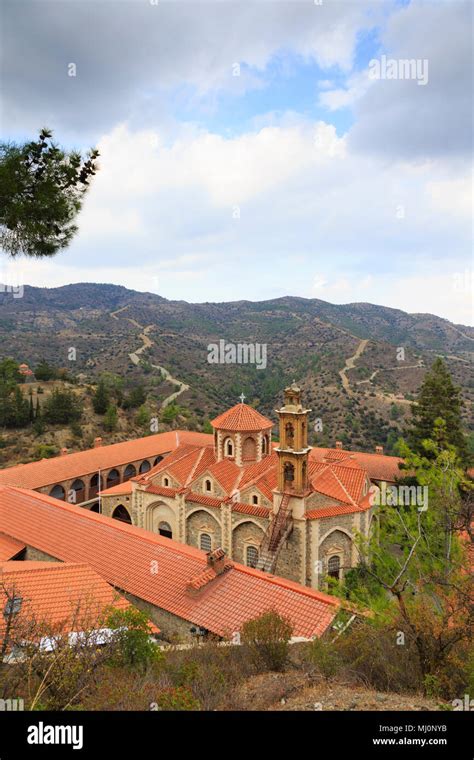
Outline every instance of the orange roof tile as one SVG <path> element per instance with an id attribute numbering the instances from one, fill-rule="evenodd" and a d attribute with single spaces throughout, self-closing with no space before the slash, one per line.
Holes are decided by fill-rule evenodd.
<path id="1" fill-rule="evenodd" d="M 347 466 L 352 466 L 353 461 L 368 472 L 370 480 L 384 480 L 388 482 L 394 482 L 400 475 L 399 464 L 404 461 L 399 457 L 375 453 L 371 453 L 338 449 L 330 449 L 317 447 L 313 447 L 310 453 L 310 460 L 320 461 L 318 462 L 341 460 Z"/>
<path id="2" fill-rule="evenodd" d="M 12 559 L 17 556 L 20 552 L 26 548 L 23 543 L 15 539 L 10 536 L 0 533 L 0 562 Z"/>
<path id="3" fill-rule="evenodd" d="M 270 420 L 251 407 L 243 403 L 239 403 L 211 421 L 211 425 L 216 429 L 221 429 L 229 431 L 243 431 L 247 432 L 264 430 L 272 428 L 274 423 Z"/>
<path id="4" fill-rule="evenodd" d="M 124 482 L 103 490 L 99 492 L 101 496 L 104 495 L 108 496 L 119 495 L 127 495 L 131 494 L 133 489 L 131 480 L 129 480 Z"/>
<path id="5" fill-rule="evenodd" d="M 182 443 L 186 443 L 203 446 L 213 441 L 212 435 L 188 431 L 170 431 L 133 440 L 95 448 L 26 464 L 18 465 L 0 470 L 0 485 L 9 485 L 32 489 L 40 488 L 71 478 L 79 478 L 86 475 L 141 459 L 153 458 L 173 450 Z"/>
<path id="6" fill-rule="evenodd" d="M 188 582 L 207 568 L 206 554 L 202 551 L 149 532 L 38 493 L 15 488 L 0 487 L 0 530 L 59 559 L 69 562 L 85 562 L 111 584 L 197 625 L 222 636 L 239 630 L 245 621 L 271 608 L 288 616 L 293 622 L 295 636 L 309 637 L 322 634 L 331 623 L 338 609 L 339 601 L 322 593 L 232 562 L 232 568 L 209 583 L 197 593 L 189 594 Z M 149 573 L 152 560 L 156 562 L 157 573 Z"/>
<path id="7" fill-rule="evenodd" d="M 46 623 L 49 630 L 60 630 L 64 633 L 81 630 L 93 630 L 98 624 L 105 623 L 100 618 L 105 609 L 111 605 L 118 609 L 127 609 L 132 605 L 87 564 L 81 563 L 12 561 L 0 564 L 0 610 L 8 599 L 7 592 L 23 599 L 19 619 L 33 620 L 39 627 Z M 0 624 L 0 634 L 2 627 L 3 615 Z"/>

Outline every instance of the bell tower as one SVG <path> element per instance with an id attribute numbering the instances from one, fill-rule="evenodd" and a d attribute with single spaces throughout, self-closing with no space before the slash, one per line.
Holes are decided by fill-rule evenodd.
<path id="1" fill-rule="evenodd" d="M 279 446 L 276 450 L 278 457 L 278 491 L 286 492 L 301 496 L 305 495 L 308 490 L 308 455 L 311 448 L 308 444 L 308 415 L 311 410 L 303 408 L 301 401 L 301 390 L 294 381 L 284 392 L 284 406 L 276 411 L 279 417 Z"/>

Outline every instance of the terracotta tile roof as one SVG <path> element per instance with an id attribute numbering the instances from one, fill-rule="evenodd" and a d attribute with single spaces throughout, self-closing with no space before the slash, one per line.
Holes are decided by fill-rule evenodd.
<path id="1" fill-rule="evenodd" d="M 270 515 L 270 509 L 266 507 L 262 506 L 253 505 L 241 502 L 232 502 L 232 511 L 245 514 L 266 518 Z"/>
<path id="2" fill-rule="evenodd" d="M 190 491 L 186 495 L 185 500 L 188 502 L 202 504 L 211 507 L 220 508 L 223 500 L 213 497 L 209 496 L 203 493 L 199 493 Z"/>
<path id="3" fill-rule="evenodd" d="M 32 619 L 41 627 L 44 623 L 51 629 L 61 630 L 65 633 L 80 630 L 91 630 L 101 623 L 100 618 L 105 608 L 111 605 L 118 609 L 127 609 L 132 605 L 115 590 L 87 564 L 79 563 L 13 561 L 0 564 L 0 610 L 8 599 L 6 591 L 22 598 L 22 606 L 19 614 L 27 619 Z M 0 635 L 4 619 L 1 615 L 0 624 Z"/>
<path id="4" fill-rule="evenodd" d="M 63 561 L 86 563 L 111 584 L 197 625 L 222 636 L 239 630 L 245 621 L 271 608 L 290 617 L 294 626 L 294 635 L 309 637 L 322 634 L 331 623 L 339 605 L 339 600 L 290 581 L 265 574 L 232 562 L 232 569 L 219 576 L 196 594 L 190 594 L 187 588 L 190 580 L 204 571 L 208 567 L 205 553 L 197 549 L 44 495 L 21 489 L 0 487 L 0 530 Z M 157 561 L 157 574 L 149 571 L 151 560 Z"/>
<path id="5" fill-rule="evenodd" d="M 364 470 L 357 468 L 346 467 L 338 464 L 326 464 L 318 462 L 311 462 L 309 470 L 309 476 L 313 490 L 335 499 L 344 503 L 355 504 L 359 502 L 363 493 L 363 487 L 367 477 Z"/>
<path id="6" fill-rule="evenodd" d="M 209 474 L 217 480 L 227 494 L 229 494 L 237 487 L 242 474 L 242 468 L 240 468 L 231 460 L 225 459 L 210 466 L 208 469 Z"/>
<path id="7" fill-rule="evenodd" d="M 102 495 L 112 496 L 115 495 L 130 495 L 132 492 L 132 483 L 129 479 L 128 481 L 124 482 L 98 492 Z"/>
<path id="8" fill-rule="evenodd" d="M 171 431 L 120 443 L 95 448 L 62 456 L 7 468 L 0 470 L 0 485 L 9 485 L 32 489 L 36 489 L 71 478 L 76 478 L 140 459 L 152 458 L 173 450 L 181 443 L 186 443 L 203 446 L 213 441 L 212 435 L 188 431 Z"/>
<path id="9" fill-rule="evenodd" d="M 403 460 L 399 457 L 375 453 L 370 453 L 337 449 L 333 449 L 313 447 L 310 453 L 310 459 L 321 462 L 328 461 L 344 461 L 345 466 L 353 466 L 352 462 L 354 462 L 367 471 L 371 480 L 385 480 L 393 483 L 400 474 L 399 465 Z"/>
<path id="10" fill-rule="evenodd" d="M 179 489 L 170 488 L 151 484 L 146 487 L 147 492 L 155 494 L 164 496 L 175 497 L 179 490 Z"/>
<path id="11" fill-rule="evenodd" d="M 20 552 L 26 548 L 25 544 L 15 539 L 10 536 L 0 533 L 0 562 L 12 559 L 17 556 Z"/>
<path id="12" fill-rule="evenodd" d="M 243 403 L 239 403 L 211 421 L 211 425 L 216 429 L 222 429 L 228 431 L 242 431 L 249 432 L 272 428 L 274 423 L 270 420 L 251 407 Z"/>

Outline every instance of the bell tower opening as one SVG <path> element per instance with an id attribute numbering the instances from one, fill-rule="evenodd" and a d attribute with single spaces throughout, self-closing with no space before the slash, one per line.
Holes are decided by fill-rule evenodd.
<path id="1" fill-rule="evenodd" d="M 308 415 L 311 410 L 303 408 L 301 401 L 301 390 L 294 381 L 284 392 L 284 406 L 276 411 L 279 417 L 280 444 L 276 450 L 279 459 L 278 474 L 278 491 L 301 495 L 308 491 L 308 455 L 311 448 L 308 444 L 307 437 L 308 426 L 307 421 Z"/>

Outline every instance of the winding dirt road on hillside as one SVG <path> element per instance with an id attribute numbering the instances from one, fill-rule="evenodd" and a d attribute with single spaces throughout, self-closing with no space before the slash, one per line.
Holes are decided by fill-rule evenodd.
<path id="1" fill-rule="evenodd" d="M 356 351 L 351 357 L 347 358 L 344 368 L 339 371 L 339 375 L 341 379 L 343 387 L 347 393 L 350 397 L 354 397 L 355 394 L 350 385 L 347 375 L 348 370 L 353 369 L 357 360 L 363 353 L 369 341 L 368 339 L 361 339 Z"/>
<path id="2" fill-rule="evenodd" d="M 142 342 L 136 350 L 129 354 L 129 358 L 135 366 L 138 366 L 141 360 L 141 354 L 147 349 L 156 344 L 149 336 L 149 332 L 156 326 L 152 325 L 143 326 L 135 320 L 128 317 L 124 317 L 141 331 L 138 336 Z M 163 366 L 150 363 L 153 368 L 160 371 L 162 378 L 173 385 L 178 386 L 178 390 L 165 398 L 161 404 L 161 408 L 163 409 L 177 399 L 185 391 L 189 390 L 190 386 L 178 379 L 172 376 L 170 372 Z M 112 318 L 119 320 L 118 316 L 128 308 L 128 304 L 118 310 L 109 314 Z"/>

